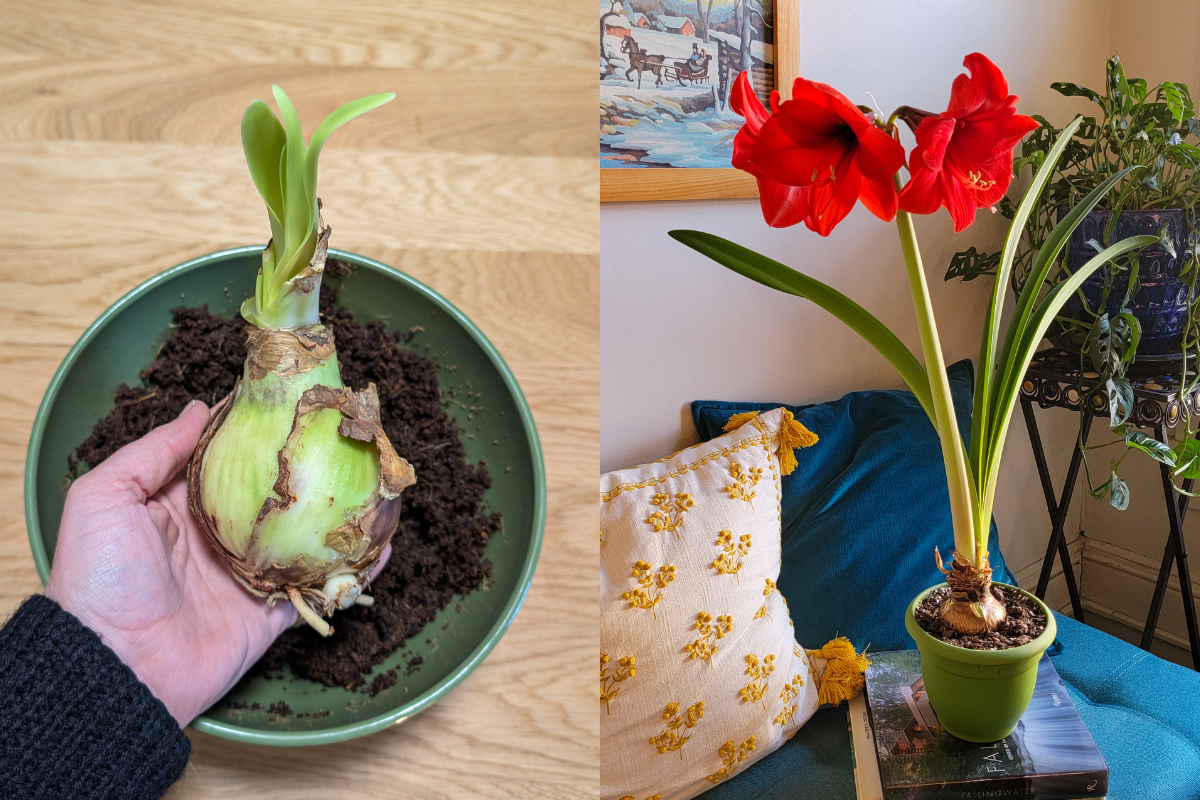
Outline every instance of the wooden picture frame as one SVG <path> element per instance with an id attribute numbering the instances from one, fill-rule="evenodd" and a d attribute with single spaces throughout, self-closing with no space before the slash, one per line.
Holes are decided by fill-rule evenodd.
<path id="1" fill-rule="evenodd" d="M 696 199 L 752 198 L 758 196 L 756 180 L 749 174 L 733 168 L 666 168 L 638 169 L 600 168 L 601 203 Z M 784 100 L 789 96 L 791 85 L 800 73 L 799 37 L 800 33 L 799 0 L 773 0 L 774 39 L 772 56 L 776 88 Z M 602 21 L 601 38 L 605 34 Z"/>

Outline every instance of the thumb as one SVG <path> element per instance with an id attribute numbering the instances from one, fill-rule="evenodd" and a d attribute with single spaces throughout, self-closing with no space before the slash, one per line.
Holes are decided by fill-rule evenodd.
<path id="1" fill-rule="evenodd" d="M 156 428 L 145 436 L 121 448 L 88 474 L 96 476 L 92 480 L 102 480 L 126 487 L 140 495 L 137 502 L 144 502 L 146 498 L 154 494 L 186 465 L 209 421 L 208 408 L 202 401 L 192 400 L 176 419 Z"/>

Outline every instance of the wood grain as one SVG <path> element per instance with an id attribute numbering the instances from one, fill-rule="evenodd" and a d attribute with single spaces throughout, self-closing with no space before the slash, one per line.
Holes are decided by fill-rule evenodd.
<path id="1" fill-rule="evenodd" d="M 0 323 L 0 615 L 41 588 L 30 557 L 23 517 L 22 481 L 25 450 L 37 405 L 59 361 L 91 320 L 139 281 L 197 254 L 266 239 L 266 216 L 245 170 L 239 139 L 239 117 L 250 99 L 269 97 L 272 82 L 284 86 L 300 108 L 307 131 L 340 103 L 369 92 L 396 91 L 399 99 L 340 131 L 322 156 L 322 195 L 335 246 L 383 260 L 434 287 L 478 323 L 512 367 L 532 407 L 545 451 L 549 494 L 545 542 L 533 586 L 515 623 L 487 660 L 447 698 L 405 724 L 341 745 L 296 750 L 235 744 L 189 731 L 195 749 L 184 778 L 168 795 L 177 800 L 239 796 L 296 800 L 341 796 L 348 785 L 361 798 L 594 798 L 598 783 L 598 728 L 590 666 L 598 649 L 595 476 L 598 460 L 598 209 L 591 12 L 556 0 L 339 3 L 213 0 L 183 3 L 113 0 L 45 0 L 8 9 L 0 49 L 0 212 L 7 230 Z"/>
<path id="2" fill-rule="evenodd" d="M 689 199 L 722 199 L 758 197 L 757 180 L 750 174 L 734 169 L 688 168 L 650 168 L 640 169 L 618 168 L 602 168 L 600 172 L 601 202 L 632 202 Z"/>
<path id="3" fill-rule="evenodd" d="M 790 99 L 793 82 L 801 76 L 800 27 L 800 0 L 776 0 L 774 7 L 774 23 L 775 45 L 773 50 L 776 82 L 776 88 L 783 100 Z"/>

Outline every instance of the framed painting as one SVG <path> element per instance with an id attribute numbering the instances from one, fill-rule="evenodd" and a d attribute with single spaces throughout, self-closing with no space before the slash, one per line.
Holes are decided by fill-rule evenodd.
<path id="1" fill-rule="evenodd" d="M 600 0 L 600 169 L 602 202 L 757 197 L 755 178 L 731 167 L 733 139 L 744 120 L 729 107 L 733 81 L 743 71 L 749 72 L 756 92 L 766 105 L 770 92 L 778 87 L 785 98 L 799 72 L 799 0 Z"/>

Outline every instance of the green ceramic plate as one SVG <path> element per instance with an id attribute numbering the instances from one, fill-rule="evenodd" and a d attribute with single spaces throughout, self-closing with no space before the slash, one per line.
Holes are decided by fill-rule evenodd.
<path id="1" fill-rule="evenodd" d="M 448 409 L 463 431 L 468 460 L 486 460 L 494 483 L 484 496 L 488 508 L 503 514 L 503 530 L 492 538 L 484 554 L 493 563 L 493 583 L 453 602 L 373 673 L 398 668 L 399 682 L 376 696 L 334 689 L 288 675 L 282 680 L 245 679 L 192 725 L 197 729 L 226 738 L 262 744 L 303 745 L 334 742 L 360 736 L 407 719 L 443 697 L 487 656 L 514 618 L 530 584 L 541 545 L 545 515 L 545 479 L 541 451 L 532 416 L 515 379 L 496 350 L 475 325 L 445 299 L 416 280 L 379 262 L 333 249 L 329 254 L 358 268 L 340 282 L 339 301 L 361 319 L 380 319 L 401 332 L 420 325 L 423 329 L 409 345 L 436 358 L 446 369 L 438 370 L 443 391 L 464 387 L 481 394 L 477 403 L 488 410 L 469 419 L 467 409 L 452 403 Z M 25 469 L 25 510 L 31 550 L 43 584 L 47 580 L 63 506 L 68 457 L 112 406 L 115 390 L 121 382 L 134 384 L 168 335 L 172 307 L 206 305 L 215 312 L 233 314 L 244 297 L 252 293 L 262 246 L 250 246 L 210 254 L 171 268 L 140 285 L 104 312 L 72 347 L 50 383 L 34 423 Z M 295 713 L 282 719 L 264 709 L 282 699 Z M 259 704 L 263 711 L 231 710 L 226 703 Z M 424 662 L 411 674 L 406 674 L 405 664 L 416 655 Z"/>

